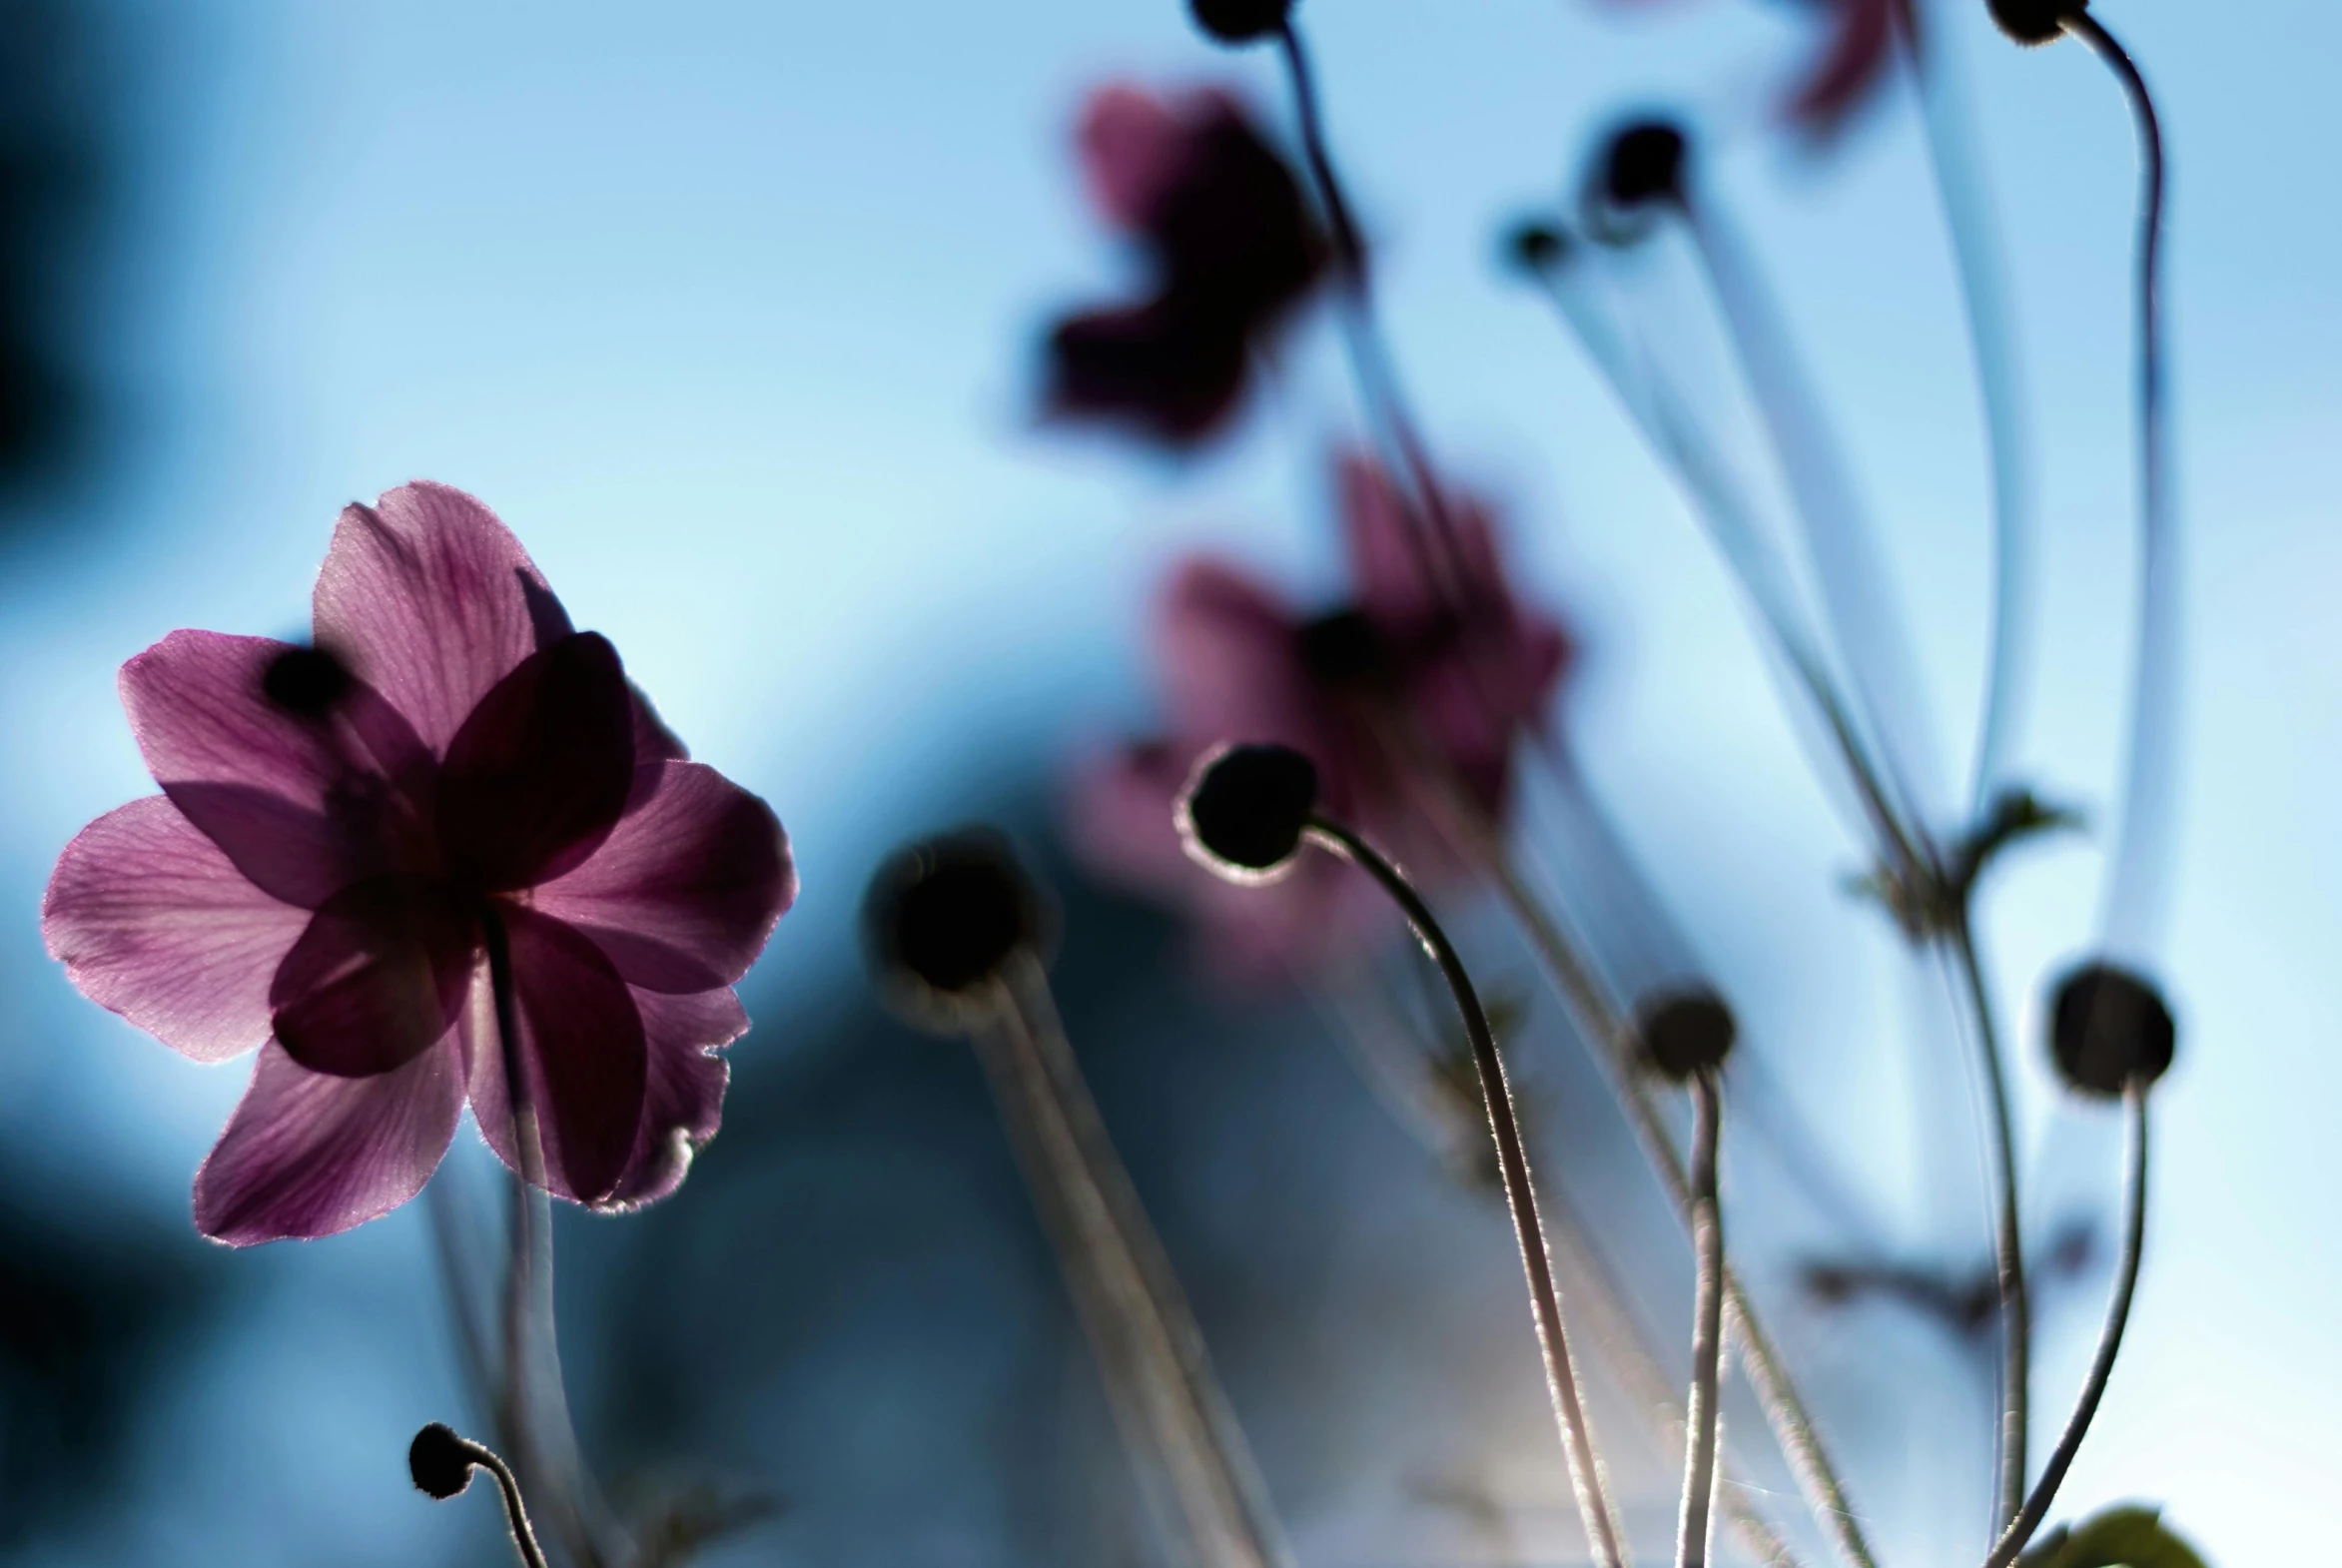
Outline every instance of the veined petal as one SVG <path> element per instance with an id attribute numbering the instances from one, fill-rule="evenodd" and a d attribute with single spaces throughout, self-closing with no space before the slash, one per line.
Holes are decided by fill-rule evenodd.
<path id="1" fill-rule="evenodd" d="M 533 651 L 570 631 L 566 615 L 517 540 L 482 502 L 450 486 L 420 481 L 386 492 L 374 507 L 352 504 L 342 515 L 314 593 L 315 632 L 320 646 L 332 649 L 408 717 L 428 747 L 441 752 L 482 697 Z"/>
<path id="2" fill-rule="evenodd" d="M 455 1023 L 479 953 L 475 913 L 445 885 L 410 877 L 385 876 L 350 885 L 321 906 L 278 967 L 269 990 L 276 1039 L 288 1055 L 311 1072 L 354 1078 L 378 1075 L 400 1067 L 444 1038 Z"/>
<path id="3" fill-rule="evenodd" d="M 616 825 L 632 791 L 636 737 L 635 702 L 614 648 L 597 633 L 573 633 L 524 659 L 483 696 L 448 744 L 438 786 L 437 837 L 450 871 L 488 890 L 517 890 L 558 876 L 586 861 Z"/>
<path id="4" fill-rule="evenodd" d="M 324 701 L 294 704 L 271 694 L 271 672 L 288 659 L 318 658 L 313 652 L 271 639 L 182 630 L 125 663 L 118 681 L 122 699 L 147 767 L 186 816 L 218 843 L 246 876 L 282 900 L 313 907 L 349 881 L 381 871 L 421 868 L 428 862 L 432 759 L 407 721 L 363 680 L 344 678 Z"/>
<path id="5" fill-rule="evenodd" d="M 166 798 L 158 796 L 132 802 L 91 823 L 66 847 L 51 878 L 43 906 L 43 936 L 48 951 L 82 993 L 197 1061 L 221 1061 L 255 1048 L 270 1036 L 269 980 L 310 919 L 308 912 L 265 895 Z"/>
<path id="6" fill-rule="evenodd" d="M 636 989 L 633 996 L 643 1022 L 647 1048 L 646 1092 L 642 1118 L 632 1156 L 615 1188 L 594 1206 L 610 1210 L 633 1209 L 668 1195 L 681 1183 L 697 1151 L 716 1135 L 729 1074 L 728 1061 L 715 1052 L 745 1034 L 750 1024 L 733 991 L 724 987 L 696 995 L 668 995 Z"/>
<path id="7" fill-rule="evenodd" d="M 331 1235 L 388 1212 L 418 1192 L 451 1143 L 464 1098 L 458 1051 L 451 1037 L 394 1071 L 362 1080 L 312 1073 L 272 1042 L 261 1052 L 253 1083 L 195 1179 L 195 1222 L 204 1234 L 233 1245 Z"/>
<path id="8" fill-rule="evenodd" d="M 796 895 L 797 881 L 785 834 L 767 805 L 703 764 L 670 762 L 637 771 L 632 804 L 608 838 L 576 869 L 533 890 L 532 906 L 583 931 L 598 944 L 630 985 L 659 993 L 697 993 L 732 984 L 743 975 Z"/>
<path id="9" fill-rule="evenodd" d="M 583 1203 L 605 1199 L 631 1163 L 643 1119 L 647 1074 L 644 1017 L 610 961 L 590 938 L 557 920 L 520 905 L 498 904 L 509 944 L 519 1055 L 525 1074 L 528 1103 L 536 1113 L 547 1189 Z M 473 1114 L 484 1138 L 508 1167 L 520 1171 L 509 1090 L 489 983 L 484 973 L 476 979 L 463 1014 Z"/>

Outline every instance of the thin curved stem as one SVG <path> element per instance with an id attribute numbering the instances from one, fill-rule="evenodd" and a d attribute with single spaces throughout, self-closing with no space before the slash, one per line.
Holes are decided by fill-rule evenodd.
<path id="1" fill-rule="evenodd" d="M 1125 1439 L 1139 1456 L 1141 1477 L 1168 1528 L 1182 1534 L 1193 1561 L 1205 1568 L 1284 1568 L 1291 1560 L 1248 1447 L 1213 1372 L 1200 1330 L 1113 1146 L 1064 1033 L 1037 959 L 1019 952 L 1002 980 L 990 1027 L 976 1031 L 977 1044 L 1037 1208 L 1049 1232 Z"/>
<path id="2" fill-rule="evenodd" d="M 1528 1284 L 1550 1394 L 1563 1441 L 1580 1516 L 1597 1562 L 1608 1568 L 1624 1568 L 1627 1557 L 1584 1409 L 1522 1138 L 1506 1074 L 1478 995 L 1460 958 L 1429 908 L 1400 871 L 1356 832 L 1322 815 L 1313 813 L 1308 822 L 1308 838 L 1367 872 L 1401 910 L 1417 938 L 1441 970 L 1461 1015 L 1481 1081 L 1501 1176 Z"/>
<path id="3" fill-rule="evenodd" d="M 2130 1126 L 2125 1234 L 2115 1287 L 2089 1372 L 2071 1415 L 2035 1486 L 1985 1561 L 1984 1568 L 2010 1568 L 2043 1522 L 2090 1426 L 2107 1385 L 2122 1339 L 2135 1291 L 2143 1253 L 2148 1166 L 2147 1082 L 2134 1078 L 2125 1089 L 2124 1102 Z"/>
<path id="4" fill-rule="evenodd" d="M 2028 1474 L 2030 1308 L 2023 1260 L 2021 1218 L 2010 1096 L 1993 1013 L 1968 915 L 1963 911 L 1952 928 L 1952 945 L 1972 1013 L 1977 1053 L 1984 1069 L 1988 1095 L 1997 1191 L 1995 1258 L 2002 1331 L 2003 1387 L 1996 1454 L 1997 1495 L 1994 1518 L 2003 1528 L 2015 1517 L 2024 1495 Z"/>
<path id="5" fill-rule="evenodd" d="M 511 1467 L 492 1449 L 476 1441 L 457 1436 L 457 1449 L 469 1463 L 488 1472 L 498 1488 L 514 1547 L 525 1568 L 547 1568 L 547 1561 L 532 1528 L 518 1481 Z"/>
<path id="6" fill-rule="evenodd" d="M 1716 1485 L 1723 1310 L 1724 1244 L 1717 1172 L 1722 1113 L 1720 1086 L 1713 1071 L 1696 1074 L 1691 1086 L 1695 1117 L 1690 1176 L 1695 1251 L 1697 1262 L 1692 1377 L 1687 1407 L 1687 1448 L 1676 1557 L 1678 1568 L 1705 1568 L 1710 1548 L 1711 1505 Z"/>
<path id="7" fill-rule="evenodd" d="M 2170 513 L 2165 415 L 2161 283 L 2166 176 L 2164 141 L 2152 94 L 2132 58 L 2094 16 L 2078 9 L 2060 19 L 2065 30 L 2088 45 L 2120 81 L 2136 125 L 2141 169 L 2137 249 L 2137 397 L 2140 527 L 2137 643 L 2118 835 L 2100 921 L 2109 930 L 2120 924 L 2139 946 L 2151 941 L 2162 912 L 2165 881 L 2158 842 L 2167 818 L 2173 771 L 2173 702 L 2179 641 L 2175 526 Z"/>

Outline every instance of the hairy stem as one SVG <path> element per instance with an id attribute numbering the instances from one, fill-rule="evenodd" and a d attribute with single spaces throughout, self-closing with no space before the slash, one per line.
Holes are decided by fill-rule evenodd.
<path id="1" fill-rule="evenodd" d="M 1706 1568 L 1710 1546 L 1711 1502 L 1716 1488 L 1722 1331 L 1724 1244 L 1717 1172 L 1722 1113 L 1720 1089 L 1713 1071 L 1696 1074 L 1691 1086 L 1695 1115 L 1690 1177 L 1696 1268 L 1693 1370 L 1687 1407 L 1687 1444 L 1677 1548 L 1677 1568 Z"/>

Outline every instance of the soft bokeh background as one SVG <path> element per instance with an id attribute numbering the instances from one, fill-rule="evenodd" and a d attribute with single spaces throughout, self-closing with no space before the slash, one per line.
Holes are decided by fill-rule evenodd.
<path id="1" fill-rule="evenodd" d="M 0 1555 L 30 1564 L 495 1561 L 485 1501 L 433 1508 L 406 1487 L 398 1456 L 416 1424 L 465 1410 L 419 1205 L 336 1241 L 230 1256 L 187 1227 L 187 1183 L 245 1076 L 191 1066 L 75 997 L 39 949 L 39 889 L 78 825 L 148 786 L 112 695 L 118 663 L 174 626 L 292 633 L 337 507 L 418 474 L 481 493 L 518 529 L 580 622 L 607 631 L 694 751 L 770 798 L 794 835 L 806 891 L 753 979 L 730 1124 L 681 1195 L 653 1216 L 568 1225 L 570 1356 L 589 1448 L 613 1469 L 662 1458 L 779 1493 L 786 1511 L 724 1560 L 968 1564 L 1130 1561 L 1128 1500 L 1067 1459 L 1107 1430 L 972 1066 L 883 1027 L 861 999 L 852 920 L 867 871 L 893 840 L 976 814 L 1005 814 L 1050 865 L 1050 799 L 1062 759 L 1148 717 L 1143 616 L 1164 562 L 1208 540 L 1315 594 L 1333 585 L 1324 453 L 1351 425 L 1338 360 L 1315 323 L 1232 444 L 1187 467 L 1033 428 L 1030 341 L 1047 310 L 1124 275 L 1078 195 L 1066 133 L 1081 91 L 1104 75 L 1239 81 L 1281 116 L 1267 62 L 1207 51 L 1174 5 L 635 6 L 10 0 L 0 11 L 13 360 L 0 548 Z M 1379 245 L 1394 347 L 1449 462 L 1505 498 L 1524 574 L 1579 619 L 1590 651 L 1564 720 L 1574 750 L 1844 1167 L 1916 1249 L 1982 1246 L 1957 1069 L 1921 1066 L 1934 992 L 1838 884 L 1855 853 L 1777 709 L 1726 578 L 1570 344 L 1491 260 L 1500 220 L 1557 192 L 1596 127 L 1626 104 L 1688 102 L 1727 139 L 1717 179 L 1768 259 L 1883 519 L 1952 768 L 1965 754 L 1985 584 L 1979 432 L 1944 240 L 1906 94 L 1819 157 L 1760 133 L 1768 99 L 1807 43 L 1801 10 L 1722 0 L 1635 16 L 1565 0 L 1450 7 L 1309 3 L 1339 152 Z M 2106 0 L 2162 96 L 2175 149 L 2172 306 L 2190 628 L 2184 810 L 2167 966 L 2186 1042 L 2163 1096 L 2148 1277 L 2120 1374 L 2065 1495 L 2073 1507 L 2153 1497 L 2220 1562 L 2290 1561 L 2322 1534 L 2342 1401 L 2330 1302 L 2342 1279 L 2330 1141 L 2342 868 L 2327 784 L 2341 758 L 2341 313 L 2319 151 L 2342 141 L 2342 13 L 2308 0 L 2232 8 Z M 1165 925 L 1075 889 L 1066 958 L 1073 1021 L 1311 1567 L 1507 1559 L 1438 1488 L 1481 1489 L 1540 1562 L 1572 1552 L 1501 1225 L 1394 1130 L 1302 1014 L 1197 1000 Z M 2130 131 L 2110 81 L 2076 48 L 2019 56 L 1967 5 L 1942 5 L 1997 201 L 2040 456 L 2042 663 L 2023 771 L 2063 798 L 2105 800 L 2127 636 Z M 1955 1561 L 1928 1496 L 1973 1486 L 1976 1421 L 1937 1419 L 1959 1355 L 1806 1314 L 1790 1329 L 1902 1561 Z M 2027 853 L 1989 899 L 1993 966 L 2019 1033 L 2040 1222 L 2109 1205 L 2116 1139 L 2104 1118 L 2062 1112 L 2038 1061 L 2035 992 L 2094 921 L 2098 850 L 2079 841 Z M 2087 1354 L 2096 1283 L 2052 1314 L 2039 1389 L 2059 1412 Z"/>

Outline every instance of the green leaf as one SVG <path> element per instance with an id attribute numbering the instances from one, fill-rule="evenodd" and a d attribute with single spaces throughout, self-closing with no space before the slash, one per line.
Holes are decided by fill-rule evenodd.
<path id="1" fill-rule="evenodd" d="M 2061 1526 L 2037 1542 L 2020 1560 L 2017 1568 L 2208 1568 L 2199 1554 L 2161 1524 L 2157 1507 L 2133 1504 L 2110 1508 L 2075 1526 Z"/>

